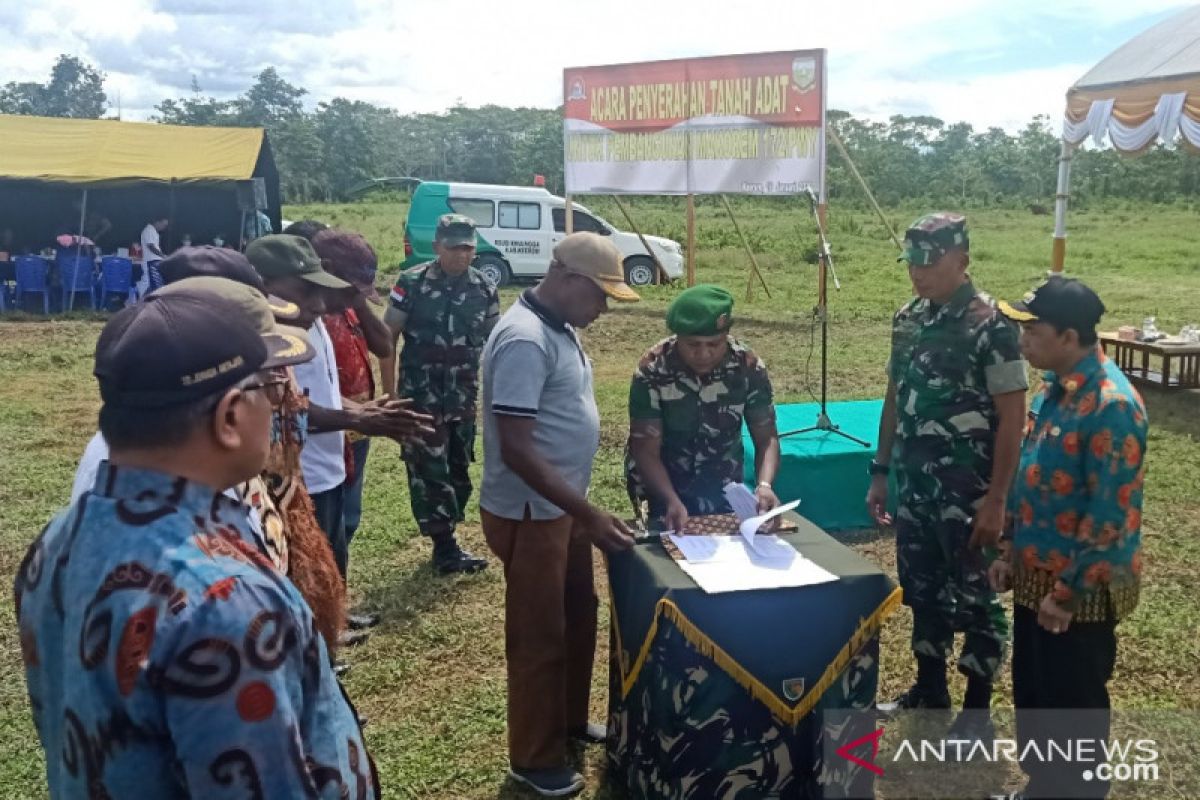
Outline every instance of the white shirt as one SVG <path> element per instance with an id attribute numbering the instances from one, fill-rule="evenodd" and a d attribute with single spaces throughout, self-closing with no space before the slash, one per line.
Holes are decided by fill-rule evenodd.
<path id="1" fill-rule="evenodd" d="M 93 490 L 100 464 L 109 458 L 110 449 L 101 433 L 97 432 L 88 443 L 78 465 L 73 484 L 70 501 L 72 505 L 85 493 Z M 261 521 L 258 510 L 246 504 L 248 520 L 253 531 L 261 537 L 263 536 Z M 225 490 L 223 494 L 240 503 L 242 499 L 233 488 Z"/>
<path id="2" fill-rule="evenodd" d="M 295 378 L 302 391 L 306 391 L 311 403 L 333 410 L 342 410 L 340 387 L 332 343 L 323 322 L 319 318 L 308 330 L 308 336 L 317 354 L 311 361 L 294 366 Z M 337 431 L 309 435 L 301 454 L 301 463 L 306 485 L 311 495 L 336 488 L 346 481 L 343 432 Z"/>
<path id="3" fill-rule="evenodd" d="M 73 485 L 70 500 L 72 505 L 83 493 L 93 490 L 100 463 L 109 457 L 109 448 L 101 433 L 97 432 L 88 443 L 79 463 Z"/>
<path id="4" fill-rule="evenodd" d="M 162 256 L 156 254 L 149 249 L 151 245 L 161 253 L 160 234 L 151 222 L 142 229 L 140 240 L 143 262 L 146 263 L 162 260 Z"/>

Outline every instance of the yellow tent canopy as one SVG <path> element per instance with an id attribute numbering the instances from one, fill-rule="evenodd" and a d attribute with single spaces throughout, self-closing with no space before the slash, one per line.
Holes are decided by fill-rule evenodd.
<path id="1" fill-rule="evenodd" d="M 254 174 L 265 138 L 263 129 L 172 126 L 148 123 L 48 118 L 25 116 L 0 116 L 0 179 L 45 181 L 94 185 L 140 181 L 180 182 L 249 180 Z"/>
<path id="2" fill-rule="evenodd" d="M 1065 259 L 1066 233 L 1065 220 L 1069 193 L 1070 163 L 1074 150 L 1090 137 L 1098 147 L 1107 139 L 1118 153 L 1129 155 L 1140 154 L 1157 141 L 1170 148 L 1180 138 L 1190 150 L 1200 149 L 1200 6 L 1194 6 L 1174 15 L 1138 35 L 1103 59 L 1068 90 L 1059 165 L 1052 269 L 1061 272 Z"/>

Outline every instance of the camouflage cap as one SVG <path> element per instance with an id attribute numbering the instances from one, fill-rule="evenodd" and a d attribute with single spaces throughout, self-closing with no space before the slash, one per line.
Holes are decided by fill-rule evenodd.
<path id="1" fill-rule="evenodd" d="M 666 318 L 667 327 L 674 333 L 683 336 L 712 336 L 726 332 L 732 324 L 733 296 L 726 290 L 716 285 L 702 284 L 687 289 L 680 293 L 669 306 Z"/>
<path id="2" fill-rule="evenodd" d="M 897 261 L 905 261 L 915 266 L 931 266 L 944 254 L 954 249 L 969 250 L 969 239 L 964 215 L 951 212 L 934 212 L 923 216 L 910 225 L 906 231 L 903 245 L 904 251 Z"/>
<path id="3" fill-rule="evenodd" d="M 476 224 L 470 217 L 459 214 L 444 214 L 439 218 L 435 234 L 435 241 L 449 247 L 468 245 L 474 246 L 476 242 Z"/>

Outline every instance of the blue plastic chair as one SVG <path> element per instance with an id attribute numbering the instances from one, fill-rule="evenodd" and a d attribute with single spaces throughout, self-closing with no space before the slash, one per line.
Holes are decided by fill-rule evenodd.
<path id="1" fill-rule="evenodd" d="M 60 250 L 56 258 L 62 289 L 62 311 L 73 309 L 75 294 L 87 292 L 92 309 L 96 310 L 94 265 L 91 255 L 80 254 L 76 256 L 74 252 Z"/>
<path id="2" fill-rule="evenodd" d="M 102 258 L 100 280 L 98 288 L 98 304 L 102 307 L 106 307 L 112 295 L 119 295 L 123 301 L 128 298 L 132 289 L 132 263 L 129 259 L 116 256 L 107 256 Z"/>
<path id="3" fill-rule="evenodd" d="M 11 294 L 16 277 L 15 264 L 9 260 L 0 261 L 0 312 L 8 311 L 8 306 L 14 301 Z"/>
<path id="4" fill-rule="evenodd" d="M 15 259 L 16 271 L 15 305 L 19 308 L 24 308 L 25 294 L 43 294 L 44 314 L 49 315 L 50 309 L 48 277 L 49 269 L 47 262 L 43 258 L 36 256 L 19 256 Z"/>

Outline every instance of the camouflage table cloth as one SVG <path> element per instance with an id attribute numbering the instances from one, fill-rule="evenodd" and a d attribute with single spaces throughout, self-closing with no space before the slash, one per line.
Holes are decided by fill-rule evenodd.
<path id="1" fill-rule="evenodd" d="M 899 590 L 883 572 L 802 518 L 797 533 L 783 534 L 803 555 L 839 577 L 838 582 L 806 587 L 706 595 L 674 562 L 659 543 L 647 543 L 608 558 L 612 610 L 608 782 L 628 797 L 696 800 L 870 797 L 874 775 L 834 751 L 872 732 L 870 716 L 839 715 L 837 711 L 873 707 L 878 677 L 878 627 L 900 602 Z"/>

